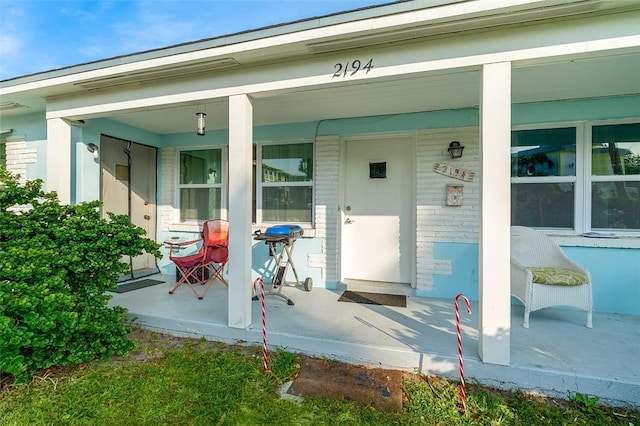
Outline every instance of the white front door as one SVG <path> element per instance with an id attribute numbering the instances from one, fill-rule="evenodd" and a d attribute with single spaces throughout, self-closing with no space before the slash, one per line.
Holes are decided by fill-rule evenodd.
<path id="1" fill-rule="evenodd" d="M 156 234 L 156 148 L 143 145 L 106 136 L 102 136 L 100 149 L 102 214 L 106 219 L 108 211 L 118 214 L 128 215 L 131 223 L 144 229 L 148 238 L 155 240 Z M 148 253 L 125 260 L 132 265 L 131 279 L 157 271 L 154 257 Z"/>
<path id="2" fill-rule="evenodd" d="M 409 137 L 380 137 L 373 139 L 346 140 L 345 181 L 346 185 L 343 212 L 341 260 L 342 279 L 377 281 L 396 283 L 411 283 L 414 232 L 413 219 L 413 139 Z"/>

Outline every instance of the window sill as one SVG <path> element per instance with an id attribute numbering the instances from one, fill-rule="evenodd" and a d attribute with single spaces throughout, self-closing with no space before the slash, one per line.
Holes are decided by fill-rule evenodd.
<path id="1" fill-rule="evenodd" d="M 553 240 L 561 246 L 590 247 L 613 248 L 623 248 L 640 249 L 640 235 L 624 235 L 608 238 L 604 237 L 600 238 L 596 237 L 588 237 L 577 234 L 548 234 Z"/>

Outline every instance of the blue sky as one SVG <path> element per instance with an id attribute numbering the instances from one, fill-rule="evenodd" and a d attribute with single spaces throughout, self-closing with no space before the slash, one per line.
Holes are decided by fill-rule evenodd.
<path id="1" fill-rule="evenodd" d="M 7 79 L 59 68 L 186 42 L 199 40 L 261 27 L 368 6 L 388 3 L 392 0 L 237 0 L 233 1 L 221 0 L 181 1 L 158 0 L 142 1 L 122 0 L 100 1 L 77 0 L 73 1 L 39 0 L 0 0 L 0 80 Z"/>

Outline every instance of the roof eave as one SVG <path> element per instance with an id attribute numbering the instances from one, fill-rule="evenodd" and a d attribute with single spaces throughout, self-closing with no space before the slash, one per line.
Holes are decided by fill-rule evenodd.
<path id="1" fill-rule="evenodd" d="M 510 0 L 506 1 L 482 0 L 415 0 L 375 6 L 248 31 L 136 53 L 16 78 L 0 82 L 0 95 L 36 90 L 41 96 L 58 86 L 103 80 L 122 75 L 133 76 L 182 66 L 187 67 L 200 63 L 234 59 L 234 54 L 249 57 L 253 54 L 264 56 L 266 51 L 286 48 L 289 55 L 299 55 L 304 50 L 306 54 L 318 53 L 352 47 L 354 42 L 361 41 L 363 45 L 374 43 L 374 39 L 404 31 L 410 35 L 417 29 L 433 29 L 437 32 L 438 26 L 446 27 L 446 32 L 467 31 L 469 20 L 476 20 L 479 26 L 483 20 L 498 19 L 502 25 L 536 19 L 536 15 L 579 14 L 618 7 L 624 4 L 624 0 Z"/>

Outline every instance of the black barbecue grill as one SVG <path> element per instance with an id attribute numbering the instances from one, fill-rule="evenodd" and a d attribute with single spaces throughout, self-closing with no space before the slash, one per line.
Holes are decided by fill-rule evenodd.
<path id="1" fill-rule="evenodd" d="M 286 301 L 288 305 L 294 305 L 293 301 L 281 293 L 282 285 L 303 285 L 305 291 L 311 291 L 312 287 L 312 280 L 309 276 L 301 284 L 292 258 L 296 240 L 303 235 L 303 228 L 297 225 L 278 225 L 270 227 L 263 233 L 259 230 L 255 232 L 254 239 L 260 241 L 264 241 L 269 248 L 269 252 L 275 262 L 275 268 L 270 289 L 265 295 L 274 295 L 282 298 Z M 289 269 L 291 269 L 295 277 L 295 281 L 286 281 L 286 276 Z M 257 300 L 257 296 L 254 296 L 253 300 Z"/>

